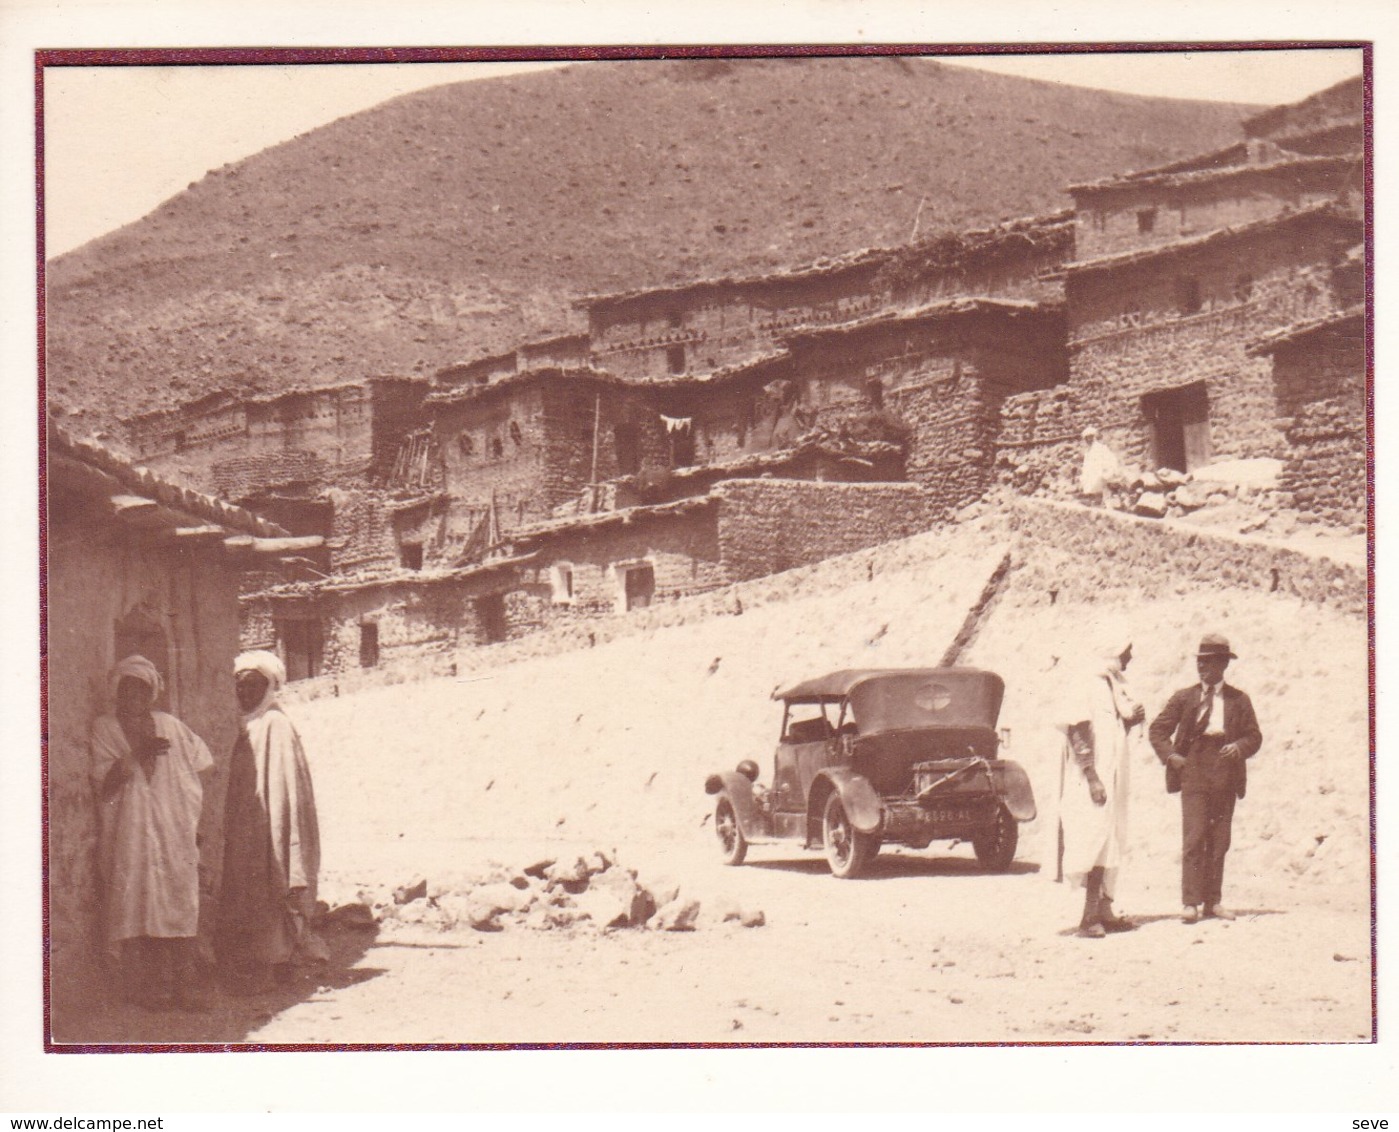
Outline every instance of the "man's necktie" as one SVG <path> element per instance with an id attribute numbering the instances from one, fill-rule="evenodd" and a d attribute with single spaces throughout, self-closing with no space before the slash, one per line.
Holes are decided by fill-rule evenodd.
<path id="1" fill-rule="evenodd" d="M 1197 734 L 1205 734 L 1208 730 L 1214 699 L 1215 690 L 1213 685 L 1207 685 L 1201 702 L 1200 711 L 1197 718 Z"/>

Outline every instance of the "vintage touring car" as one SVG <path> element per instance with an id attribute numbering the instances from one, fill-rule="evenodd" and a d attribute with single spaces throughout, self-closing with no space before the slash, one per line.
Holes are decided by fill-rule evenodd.
<path id="1" fill-rule="evenodd" d="M 705 792 L 716 796 L 715 825 L 725 863 L 741 865 L 750 844 L 792 839 L 811 849 L 823 848 L 835 877 L 860 876 L 885 842 L 921 849 L 938 840 L 970 840 L 978 860 L 990 871 L 1006 871 L 1015 857 L 1019 822 L 1034 820 L 1036 810 L 1029 778 L 1018 764 L 999 757 L 1003 736 L 996 728 L 1005 685 L 996 673 L 970 668 L 843 670 L 773 693 L 785 706 L 771 787 L 760 786 L 758 764 L 745 759 L 736 770 L 710 775 Z"/>

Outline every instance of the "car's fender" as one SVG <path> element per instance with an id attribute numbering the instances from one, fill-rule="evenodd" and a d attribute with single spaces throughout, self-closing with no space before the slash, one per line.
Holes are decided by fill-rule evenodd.
<path id="1" fill-rule="evenodd" d="M 1030 780 L 1026 772 L 1019 764 L 1009 760 L 997 760 L 992 766 L 993 780 L 996 791 L 1013 817 L 1020 822 L 1033 821 L 1037 815 L 1037 809 Z"/>
<path id="2" fill-rule="evenodd" d="M 822 769 L 813 780 L 811 795 L 817 795 L 817 784 L 826 779 L 839 795 L 852 825 L 860 832 L 870 834 L 877 833 L 882 823 L 882 804 L 879 794 L 864 776 L 847 767 L 835 766 Z"/>
<path id="3" fill-rule="evenodd" d="M 759 805 L 752 780 L 736 771 L 713 773 L 705 781 L 705 792 L 711 795 L 726 795 L 732 804 L 739 827 L 745 838 L 751 841 L 772 838 L 771 819 Z"/>

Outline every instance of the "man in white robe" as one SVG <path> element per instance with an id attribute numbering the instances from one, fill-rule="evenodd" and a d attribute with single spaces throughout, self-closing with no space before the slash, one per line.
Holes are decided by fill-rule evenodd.
<path id="1" fill-rule="evenodd" d="M 1065 737 L 1061 775 L 1060 818 L 1063 878 L 1086 889 L 1085 902 L 1079 930 L 1084 937 L 1099 938 L 1111 931 L 1128 930 L 1134 925 L 1114 914 L 1111 904 L 1127 842 L 1130 759 L 1128 737 L 1131 729 L 1144 721 L 1144 708 L 1127 693 L 1124 674 L 1133 654 L 1130 642 L 1121 636 L 1103 650 L 1100 661 L 1090 666 L 1069 686 L 1059 723 Z"/>
<path id="2" fill-rule="evenodd" d="M 128 998 L 150 1008 L 171 1005 L 199 1009 L 208 1005 L 201 989 L 196 945 L 199 911 L 199 853 L 197 837 L 203 798 L 202 777 L 215 765 L 206 744 L 176 717 L 151 709 L 162 688 L 162 679 L 150 660 L 135 654 L 117 663 L 109 679 L 115 713 L 97 718 L 92 726 L 90 774 L 97 792 L 99 813 L 99 868 L 104 890 L 104 927 L 107 942 L 120 953 Z"/>
<path id="3" fill-rule="evenodd" d="M 221 948 L 234 991 L 261 994 L 278 978 L 286 978 L 294 961 L 322 961 L 328 957 L 324 944 L 309 928 L 315 909 L 320 858 L 319 826 L 309 767 L 297 728 L 276 701 L 285 679 L 285 667 L 274 653 L 258 650 L 239 655 L 235 663 L 235 684 L 244 725 L 233 754 L 225 815 L 225 850 L 220 917 Z"/>

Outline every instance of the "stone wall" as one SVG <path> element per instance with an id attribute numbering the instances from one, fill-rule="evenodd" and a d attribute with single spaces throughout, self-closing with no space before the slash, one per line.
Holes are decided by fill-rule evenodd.
<path id="1" fill-rule="evenodd" d="M 1148 468 L 1156 464 L 1142 395 L 1204 382 L 1209 406 L 1209 456 L 1219 458 L 1277 455 L 1284 443 L 1270 364 L 1245 352 L 1249 341 L 1290 324 L 1326 313 L 1332 306 L 1328 260 L 1346 240 L 1311 226 L 1297 232 L 1269 232 L 1238 245 L 1177 255 L 1069 280 L 1071 375 L 1082 419 L 1099 427 L 1105 440 L 1124 460 Z M 1184 280 L 1194 280 L 1199 309 L 1193 312 L 1181 309 L 1181 290 Z"/>
<path id="2" fill-rule="evenodd" d="M 1363 529 L 1366 521 L 1367 495 L 1367 451 L 1363 416 L 1358 421 L 1353 404 L 1346 398 L 1329 398 L 1301 406 L 1286 433 L 1291 449 L 1282 473 L 1280 487 L 1288 493 L 1295 510 L 1335 525 Z"/>
<path id="3" fill-rule="evenodd" d="M 331 481 L 364 476 L 371 466 L 372 416 L 368 392 L 357 384 L 296 392 L 270 400 L 254 400 L 205 412 L 196 404 L 181 412 L 162 415 L 159 435 L 130 424 L 133 442 L 144 464 L 159 474 L 236 500 L 264 489 L 290 484 L 321 486 Z"/>
<path id="4" fill-rule="evenodd" d="M 534 597 L 537 622 L 529 628 L 539 628 L 558 622 L 620 612 L 623 592 L 617 564 L 649 565 L 654 581 L 653 606 L 721 586 L 729 580 L 721 567 L 715 506 L 707 506 L 673 514 L 641 515 L 626 523 L 614 523 L 601 530 L 578 529 L 561 531 L 549 537 L 533 563 L 521 572 L 519 587 Z M 572 598 L 565 598 L 558 591 L 558 570 L 566 566 L 572 577 Z"/>
<path id="5" fill-rule="evenodd" d="M 1023 494 L 1046 493 L 1063 496 L 1076 494 L 1083 453 L 1080 437 L 1085 424 L 1079 409 L 1075 389 L 1066 385 L 1022 393 L 1005 398 L 1001 406 L 999 427 L 996 440 L 995 468 L 998 481 Z"/>
<path id="6" fill-rule="evenodd" d="M 102 906 L 96 863 L 97 814 L 95 793 L 89 774 L 89 730 L 94 717 L 111 709 L 106 678 L 117 657 L 116 625 L 137 617 L 163 640 L 164 654 L 149 657 L 163 671 L 168 689 L 159 707 L 177 716 L 207 743 L 216 761 L 216 772 L 207 783 L 201 828 L 202 860 L 209 882 L 217 887 L 222 861 L 222 818 L 226 771 L 238 727 L 232 668 L 238 645 L 236 580 L 217 552 L 163 550 L 95 515 L 69 515 L 55 508 L 48 531 L 48 823 L 51 973 L 54 995 L 79 995 L 97 973 L 102 945 L 98 915 Z M 202 931 L 210 928 L 213 908 L 202 910 Z"/>
<path id="7" fill-rule="evenodd" d="M 1265 539 L 1208 531 L 1182 523 L 1141 518 L 1073 504 L 1044 500 L 1017 500 L 1010 511 L 1011 524 L 1025 542 L 1017 584 L 1049 594 L 1051 600 L 1093 600 L 1105 594 L 1125 595 L 1146 601 L 1174 596 L 1182 586 L 1204 586 L 1285 594 L 1361 616 L 1367 608 L 1367 578 L 1363 569 L 1324 557 L 1305 554 Z"/>
<path id="8" fill-rule="evenodd" d="M 1076 259 L 1086 260 L 1141 248 L 1164 246 L 1177 240 L 1273 217 L 1280 213 L 1344 197 L 1358 159 L 1336 158 L 1323 163 L 1310 162 L 1295 167 L 1240 166 L 1237 172 L 1202 180 L 1197 175 L 1172 181 L 1134 185 L 1127 180 L 1106 190 L 1077 190 Z"/>
<path id="9" fill-rule="evenodd" d="M 940 492 L 917 484 L 841 484 L 772 479 L 724 481 L 712 492 L 719 498 L 718 537 L 723 574 L 735 581 L 763 576 L 925 531 L 948 514 L 948 502 Z"/>
<path id="10" fill-rule="evenodd" d="M 387 496 L 379 491 L 351 488 L 332 488 L 325 493 L 334 508 L 333 525 L 335 544 L 332 548 L 332 562 L 337 571 L 351 571 L 368 567 L 397 566 L 399 558 Z"/>
<path id="11" fill-rule="evenodd" d="M 538 382 L 518 382 L 466 400 L 435 405 L 433 427 L 437 456 L 442 463 L 444 488 L 453 498 L 472 505 L 485 506 L 494 498 L 502 528 L 547 518 L 550 503 L 541 491 L 546 461 L 546 418 Z"/>

